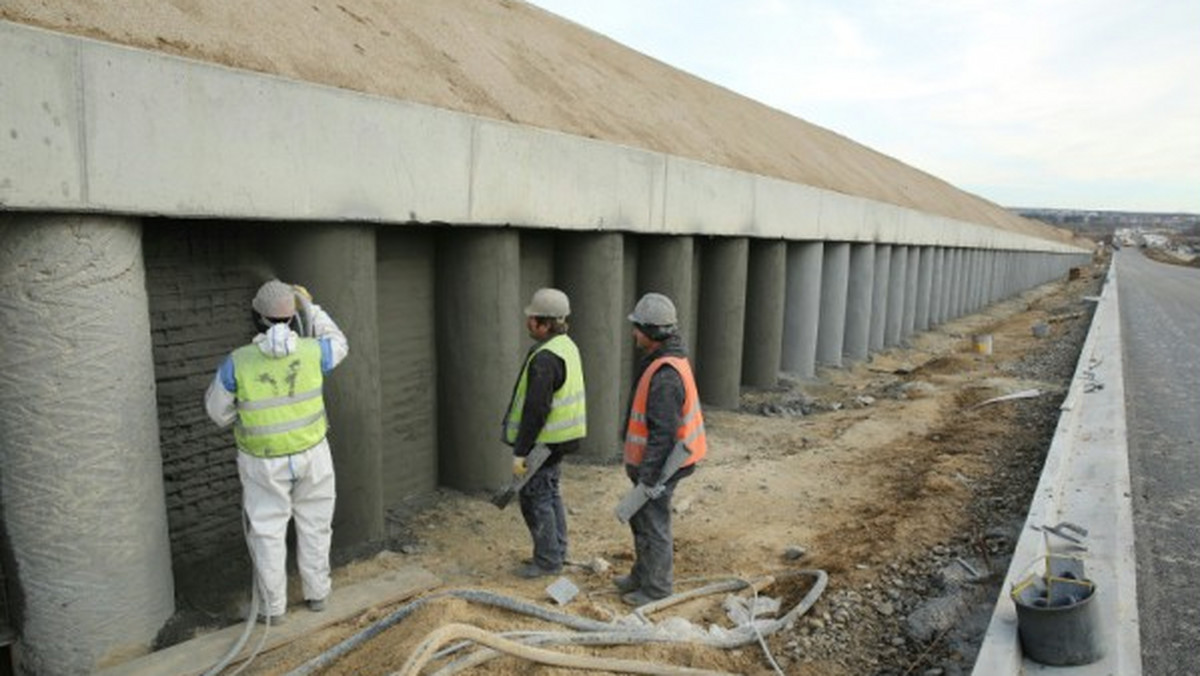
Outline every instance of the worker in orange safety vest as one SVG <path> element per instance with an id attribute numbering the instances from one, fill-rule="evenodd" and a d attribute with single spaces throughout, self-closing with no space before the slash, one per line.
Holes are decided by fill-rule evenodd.
<path id="1" fill-rule="evenodd" d="M 684 343 L 678 332 L 675 306 L 667 296 L 657 293 L 646 293 L 637 303 L 628 318 L 633 324 L 633 337 L 642 354 L 627 416 L 624 455 L 625 472 L 634 484 L 643 484 L 650 498 L 629 520 L 635 546 L 635 560 L 630 574 L 616 577 L 613 582 L 621 592 L 623 601 L 636 607 L 673 594 L 673 537 L 671 519 L 671 498 L 678 482 L 693 473 L 697 462 L 706 455 L 707 446 L 700 400 Z M 690 453 L 681 468 L 670 477 L 662 476 L 664 464 L 674 448 L 680 445 Z"/>

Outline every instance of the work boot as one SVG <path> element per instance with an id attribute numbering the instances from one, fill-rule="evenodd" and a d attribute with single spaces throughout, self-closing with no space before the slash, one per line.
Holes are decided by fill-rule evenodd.
<path id="1" fill-rule="evenodd" d="M 623 575 L 613 578 L 612 582 L 619 592 L 625 594 L 639 589 L 640 585 L 638 581 L 631 575 Z"/>
<path id="2" fill-rule="evenodd" d="M 515 570 L 515 576 L 525 579 L 534 579 L 548 576 L 555 575 L 561 572 L 561 567 L 557 569 L 546 569 L 534 563 L 528 563 L 522 565 Z"/>
<path id="3" fill-rule="evenodd" d="M 651 596 L 639 589 L 622 595 L 622 601 L 628 605 L 636 607 L 641 607 L 660 599 Z"/>
<path id="4" fill-rule="evenodd" d="M 286 622 L 285 614 L 281 614 L 269 616 L 261 614 L 257 615 L 257 622 L 261 624 L 267 624 L 269 619 L 269 626 L 283 626 Z"/>
<path id="5" fill-rule="evenodd" d="M 321 612 L 325 610 L 326 604 L 326 599 L 322 598 L 323 599 L 308 599 L 306 602 L 310 611 L 315 612 Z"/>

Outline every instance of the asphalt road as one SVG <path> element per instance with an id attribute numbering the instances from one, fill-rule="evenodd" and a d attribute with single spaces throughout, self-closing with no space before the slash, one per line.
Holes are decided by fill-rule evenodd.
<path id="1" fill-rule="evenodd" d="M 1200 675 L 1200 269 L 1161 264 L 1144 257 L 1135 249 L 1117 251 L 1117 273 L 1124 357 L 1127 422 L 1137 563 L 1138 596 L 1143 672 L 1149 676 Z"/>

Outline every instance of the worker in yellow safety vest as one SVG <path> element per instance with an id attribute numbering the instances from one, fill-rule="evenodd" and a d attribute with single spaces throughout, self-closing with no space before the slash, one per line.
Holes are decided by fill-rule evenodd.
<path id="1" fill-rule="evenodd" d="M 519 577 L 531 579 L 561 572 L 568 551 L 566 515 L 560 491 L 561 462 L 564 455 L 576 450 L 587 432 L 584 378 L 579 350 L 568 334 L 569 298 L 559 289 L 543 288 L 536 291 L 524 312 L 527 333 L 535 342 L 528 351 L 515 384 L 503 423 L 502 441 L 512 447 L 514 476 L 523 476 L 528 470 L 526 459 L 536 445 L 543 444 L 551 451 L 548 457 L 525 482 L 519 493 L 521 512 L 533 542 L 533 557 L 515 570 Z"/>
<path id="2" fill-rule="evenodd" d="M 304 597 L 310 610 L 322 611 L 331 592 L 329 555 L 336 490 L 322 388 L 325 375 L 346 357 L 349 348 L 344 334 L 304 288 L 272 279 L 260 287 L 251 304 L 262 331 L 249 344 L 235 350 L 223 361 L 207 391 L 205 401 L 207 413 L 221 428 L 233 424 L 239 475 L 243 489 L 243 508 L 249 523 L 247 536 L 264 605 L 258 620 L 278 624 L 283 622 L 287 606 L 286 537 L 288 522 L 294 518 L 297 541 L 297 559 Z"/>
<path id="3" fill-rule="evenodd" d="M 635 484 L 642 484 L 649 499 L 628 519 L 635 543 L 635 559 L 630 574 L 614 578 L 614 583 L 623 594 L 623 601 L 636 607 L 673 594 L 673 536 L 671 518 L 671 499 L 677 483 L 694 472 L 696 464 L 707 453 L 707 443 L 699 395 L 683 341 L 677 330 L 678 321 L 674 304 L 666 295 L 650 292 L 641 298 L 628 318 L 633 324 L 633 336 L 642 355 L 634 385 L 626 425 L 624 463 L 628 478 Z M 664 466 L 676 446 L 688 453 L 681 467 L 670 476 L 664 476 Z"/>

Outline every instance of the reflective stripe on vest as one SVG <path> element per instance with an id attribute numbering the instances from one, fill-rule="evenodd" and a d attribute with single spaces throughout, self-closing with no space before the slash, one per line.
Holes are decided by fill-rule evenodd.
<path id="1" fill-rule="evenodd" d="M 299 338 L 296 353 L 275 359 L 263 354 L 257 345 L 248 345 L 233 351 L 238 418 L 234 428 L 235 439 L 240 450 L 256 457 L 272 457 L 289 455 L 306 450 L 317 444 L 325 437 L 327 429 L 322 393 L 321 351 L 319 341 L 311 338 Z"/>
<path id="2" fill-rule="evenodd" d="M 646 419 L 646 412 L 651 380 L 656 372 L 663 366 L 669 365 L 679 373 L 685 389 L 685 397 L 680 414 L 680 423 L 675 432 L 675 439 L 682 442 L 692 454 L 683 466 L 693 465 L 706 455 L 707 443 L 700 401 L 690 365 L 685 357 L 660 357 L 651 363 L 645 370 L 638 382 L 631 405 L 624 446 L 624 462 L 629 465 L 640 466 L 648 441 L 649 432 Z"/>
<path id="3" fill-rule="evenodd" d="M 510 444 L 515 443 L 519 431 L 527 389 L 529 365 L 538 352 L 547 350 L 564 360 L 566 371 L 564 383 L 553 395 L 550 409 L 545 422 L 536 439 L 540 443 L 558 443 L 586 437 L 586 401 L 581 359 L 576 345 L 567 335 L 558 335 L 546 341 L 530 354 L 520 376 L 506 417 L 505 428 L 505 440 Z"/>

